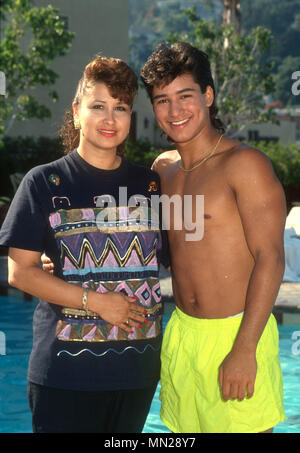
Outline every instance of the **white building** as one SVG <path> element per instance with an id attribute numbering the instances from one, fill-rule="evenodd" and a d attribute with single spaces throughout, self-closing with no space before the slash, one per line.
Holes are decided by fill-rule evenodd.
<path id="1" fill-rule="evenodd" d="M 253 124 L 246 127 L 238 134 L 239 139 L 247 142 L 252 141 L 258 142 L 259 141 L 267 141 L 280 142 L 286 145 L 291 144 L 300 143 L 300 107 L 290 107 L 292 108 L 280 109 L 275 109 L 278 124 L 268 123 Z"/>
<path id="2" fill-rule="evenodd" d="M 59 9 L 59 14 L 65 18 L 68 29 L 75 33 L 71 48 L 66 56 L 56 58 L 51 67 L 60 76 L 52 89 L 57 91 L 59 99 L 54 105 L 48 96 L 49 87 L 39 87 L 35 92 L 39 100 L 51 109 L 52 117 L 43 121 L 37 119 L 27 120 L 21 123 L 16 121 L 9 132 L 9 136 L 41 136 L 56 137 L 66 109 L 71 107 L 77 84 L 87 63 L 97 54 L 116 57 L 128 62 L 129 45 L 128 40 L 129 18 L 129 0 L 50 0 L 32 0 L 33 6 L 46 7 L 49 3 Z"/>

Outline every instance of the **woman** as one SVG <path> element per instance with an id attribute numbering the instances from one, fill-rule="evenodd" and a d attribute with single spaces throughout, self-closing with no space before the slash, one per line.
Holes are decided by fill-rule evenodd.
<path id="1" fill-rule="evenodd" d="M 159 179 L 157 174 L 146 168 L 132 164 L 122 157 L 125 140 L 129 132 L 132 105 L 137 89 L 137 79 L 133 71 L 120 59 L 97 57 L 86 66 L 75 96 L 72 110 L 68 112 L 62 132 L 67 154 L 59 160 L 34 168 L 25 176 L 13 201 L 0 233 L 0 244 L 9 246 L 9 284 L 42 299 L 33 314 L 34 340 L 29 363 L 28 390 L 34 432 L 142 432 L 159 377 L 161 336 L 161 299 L 158 278 L 157 253 L 161 246 L 158 217 L 149 204 L 150 195 L 159 193 Z M 40 269 L 40 258 L 43 251 L 55 265 L 54 276 Z M 133 200 L 139 205 L 138 209 L 131 204 Z"/>

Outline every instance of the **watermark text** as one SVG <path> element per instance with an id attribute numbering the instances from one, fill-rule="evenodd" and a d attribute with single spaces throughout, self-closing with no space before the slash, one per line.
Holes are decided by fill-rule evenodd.
<path id="1" fill-rule="evenodd" d="M 300 71 L 294 71 L 291 77 L 293 81 L 294 79 L 295 81 L 292 85 L 291 89 L 292 93 L 294 96 L 298 96 L 300 93 Z"/>
<path id="2" fill-rule="evenodd" d="M 6 93 L 6 80 L 5 73 L 1 71 L 0 72 L 0 95 L 5 95 Z"/>
<path id="3" fill-rule="evenodd" d="M 292 350 L 292 354 L 297 356 L 300 355 L 300 331 L 294 331 L 291 338 L 294 342 L 292 345 L 291 352 Z"/>
<path id="4" fill-rule="evenodd" d="M 0 331 L 0 356 L 2 355 L 6 355 L 6 336 L 4 332 Z"/>
<path id="5" fill-rule="evenodd" d="M 97 215 L 96 222 L 99 229 L 113 227 L 117 223 L 119 229 L 126 228 L 134 226 L 146 226 L 150 229 L 155 230 L 160 227 L 160 212 L 162 215 L 162 230 L 170 230 L 185 231 L 185 241 L 200 241 L 204 235 L 204 195 L 188 195 L 180 196 L 178 193 L 171 196 L 165 194 L 161 195 L 152 194 L 149 198 L 139 194 L 132 195 L 128 199 L 127 187 L 119 187 L 119 200 L 118 204 L 112 195 L 102 195 L 96 198 L 96 207 L 103 208 Z"/>

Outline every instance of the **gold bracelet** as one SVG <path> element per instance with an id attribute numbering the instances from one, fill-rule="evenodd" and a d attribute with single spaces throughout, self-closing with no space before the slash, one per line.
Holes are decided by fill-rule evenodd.
<path id="1" fill-rule="evenodd" d="M 89 288 L 83 288 L 82 305 L 83 310 L 85 310 L 85 312 L 88 312 L 88 307 L 87 300 L 88 292 Z"/>

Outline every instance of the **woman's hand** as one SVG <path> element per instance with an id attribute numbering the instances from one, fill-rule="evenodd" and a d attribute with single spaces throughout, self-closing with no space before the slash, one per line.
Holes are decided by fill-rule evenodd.
<path id="1" fill-rule="evenodd" d="M 53 263 L 47 255 L 43 254 L 42 253 L 41 259 L 42 265 L 42 269 L 46 272 L 53 274 L 54 270 L 54 265 Z"/>
<path id="2" fill-rule="evenodd" d="M 119 327 L 129 333 L 132 333 L 132 327 L 140 328 L 143 324 L 147 322 L 146 318 L 143 316 L 148 312 L 144 308 L 135 303 L 139 298 L 127 296 L 121 293 L 113 292 L 109 292 L 104 294 L 100 294 L 93 291 L 89 291 L 87 301 L 88 305 L 88 309 L 99 314 L 103 319 L 111 324 Z"/>
<path id="3" fill-rule="evenodd" d="M 103 319 L 111 324 L 119 327 L 129 333 L 132 333 L 132 327 L 140 328 L 147 321 L 143 315 L 147 313 L 146 310 L 135 303 L 139 298 L 127 296 L 121 293 L 109 292 L 104 294 L 100 294 L 91 290 L 88 294 L 88 306 L 90 310 L 100 315 Z M 54 264 L 44 253 L 41 257 L 42 266 L 42 270 L 53 275 L 54 269 Z"/>

